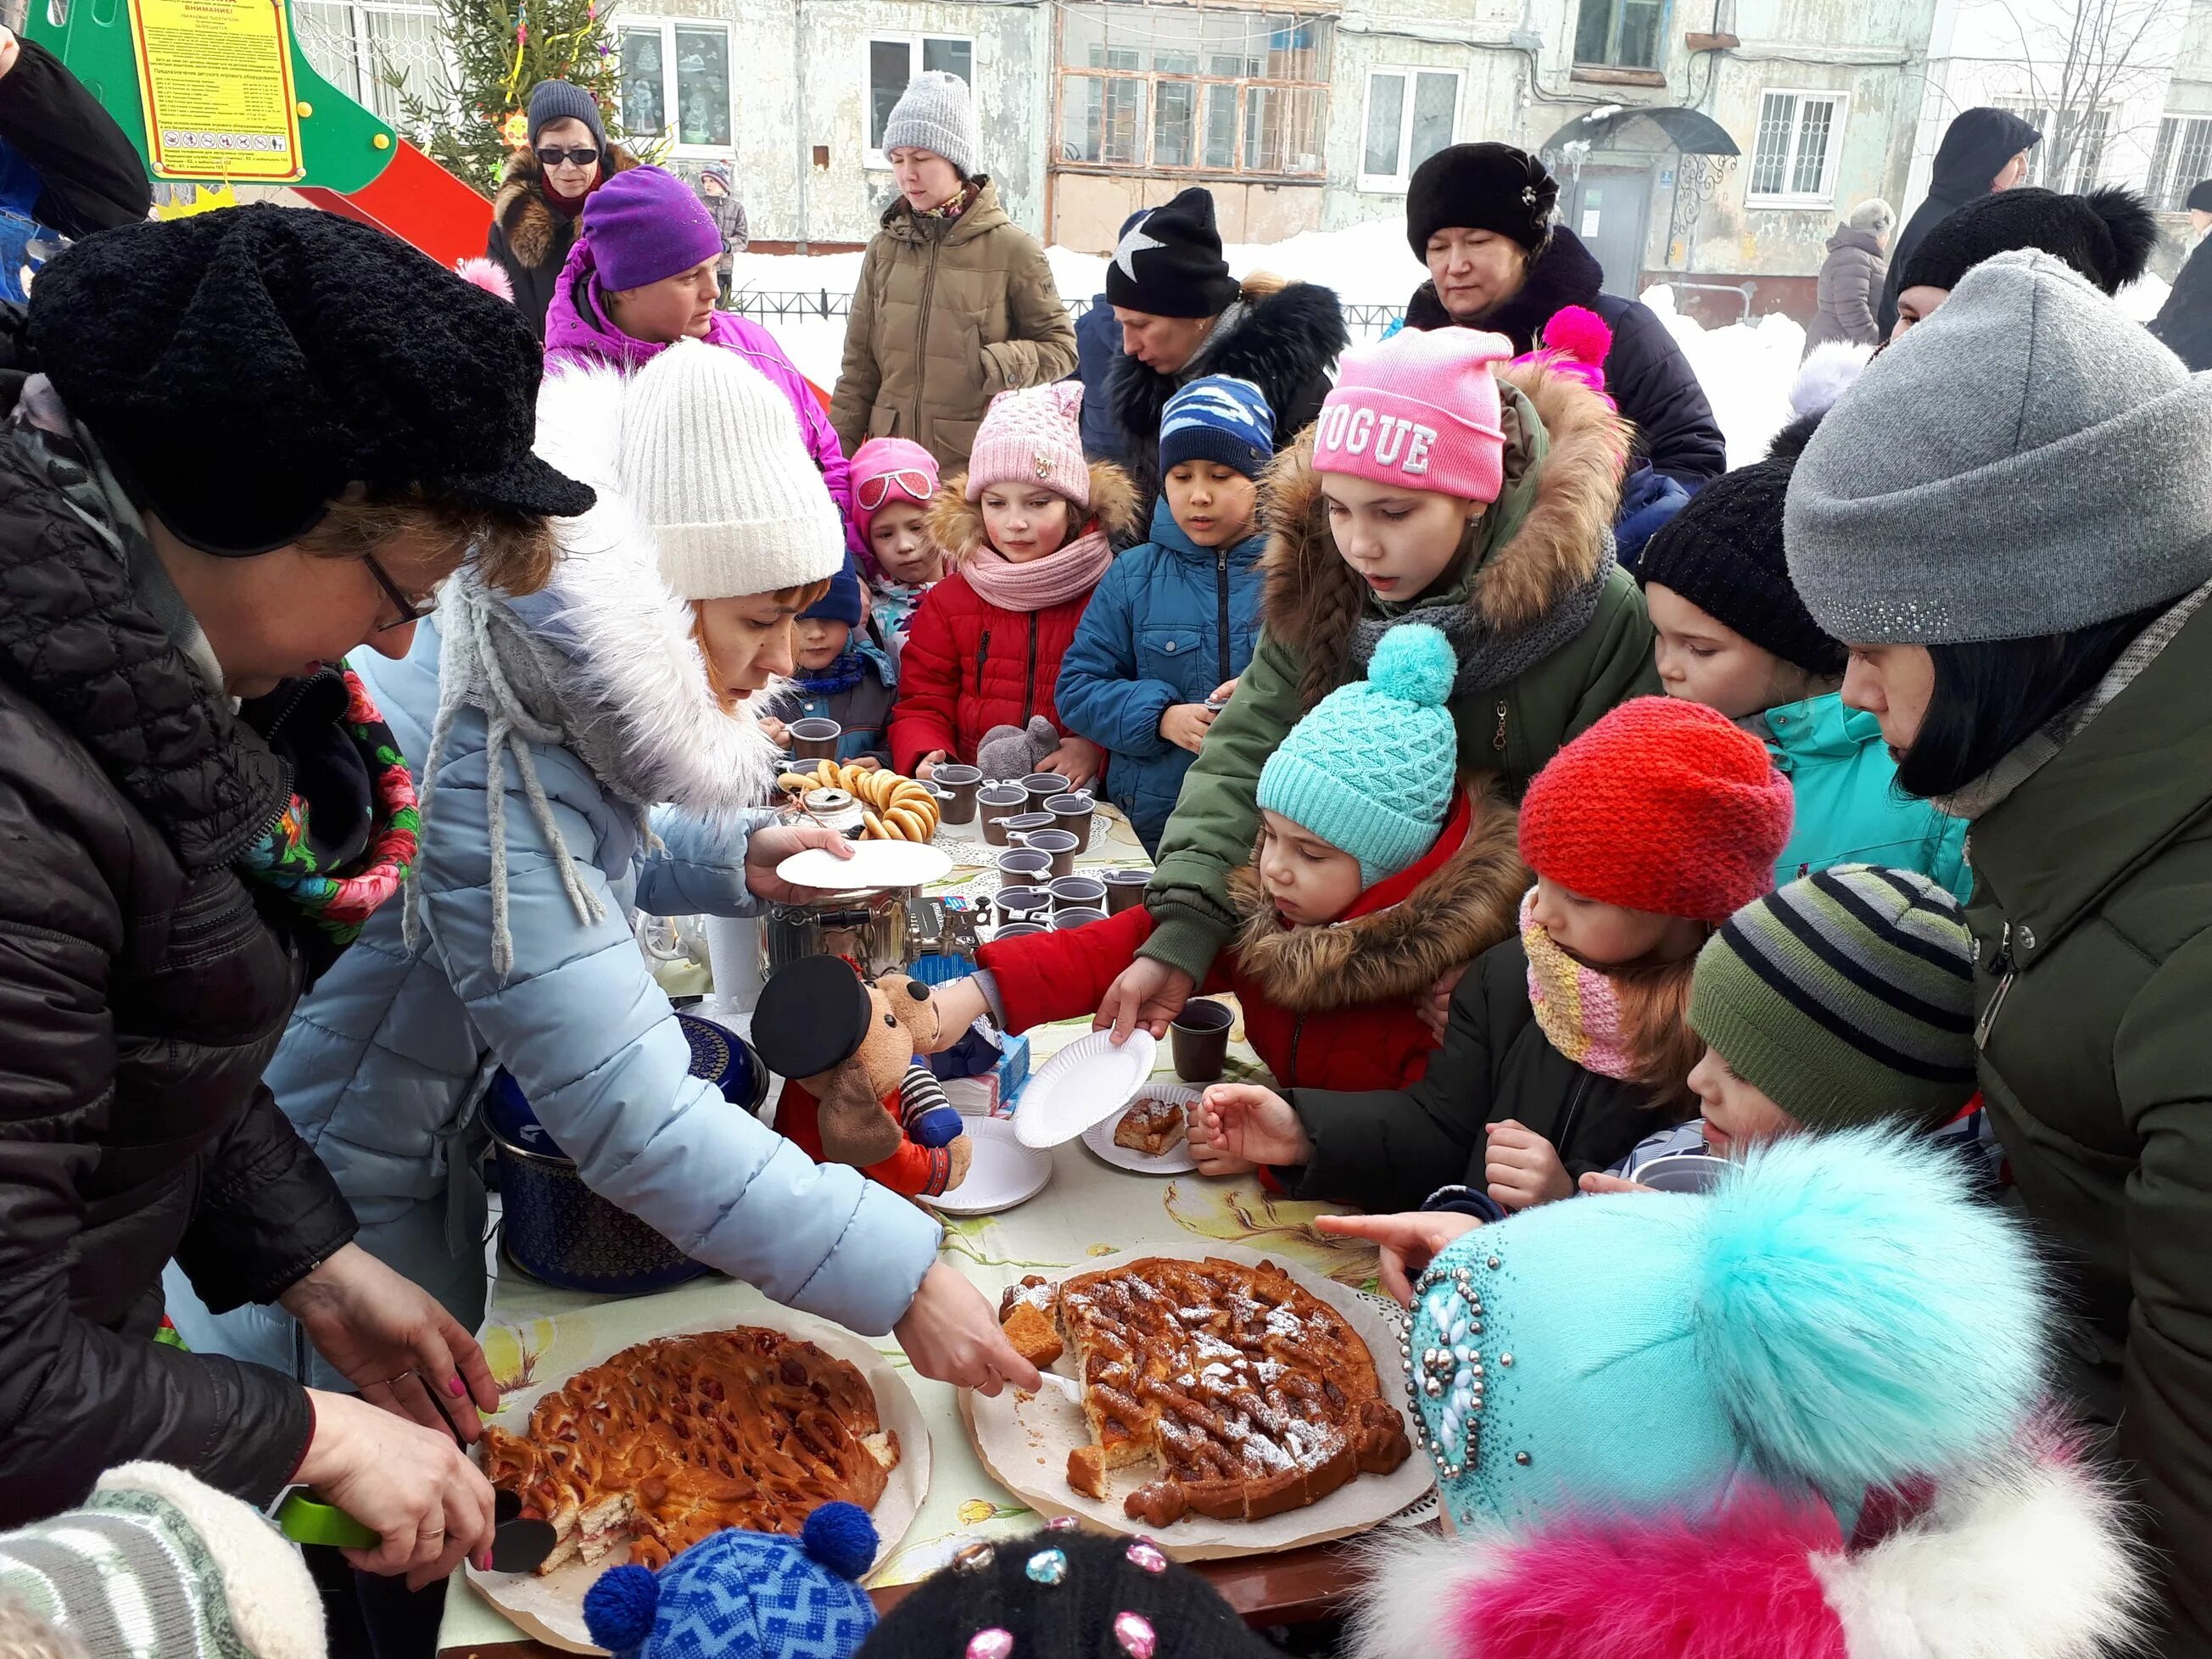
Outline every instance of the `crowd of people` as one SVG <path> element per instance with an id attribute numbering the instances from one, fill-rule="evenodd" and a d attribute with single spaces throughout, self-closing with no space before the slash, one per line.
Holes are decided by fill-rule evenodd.
<path id="1" fill-rule="evenodd" d="M 864 261 L 839 382 L 826 410 L 768 332 L 720 306 L 742 209 L 620 152 L 579 88 L 539 86 L 474 281 L 341 217 L 260 204 L 81 236 L 0 319 L 0 1652 L 319 1654 L 348 1618 L 381 1659 L 429 1651 L 447 1576 L 490 1546 L 493 1495 L 462 1447 L 500 1398 L 475 1335 L 485 1307 L 479 1094 L 503 1067 L 589 1186 L 708 1266 L 904 1352 L 919 1374 L 988 1394 L 1041 1385 L 923 1210 L 853 1167 L 816 1161 L 704 1081 L 631 933 L 630 914 L 742 915 L 791 896 L 777 866 L 843 837 L 768 808 L 789 720 L 836 719 L 846 758 L 923 777 L 955 763 L 1103 790 L 1158 858 L 1145 904 L 1077 929 L 995 940 L 934 999 L 942 1037 L 1073 1018 L 1158 1034 L 1202 989 L 1234 993 L 1270 1082 L 1209 1088 L 1188 1129 L 1200 1170 L 1357 1209 L 1316 1224 L 1378 1246 L 1445 1528 L 1376 1547 L 1346 1644 L 1356 1655 L 2075 1655 L 2212 1652 L 2212 1158 L 2198 999 L 2210 991 L 2212 378 L 2191 373 L 2186 307 L 2147 330 L 2111 298 L 2146 268 L 2157 227 L 2136 198 L 2014 188 L 2033 131 L 1994 110 L 1960 116 L 1884 270 L 1889 210 L 1852 213 L 1820 285 L 1827 347 L 1880 346 L 1804 380 L 1798 421 L 1734 471 L 1701 389 L 1659 320 L 1602 285 L 1536 157 L 1492 142 L 1447 148 L 1413 178 L 1406 233 L 1430 273 L 1393 334 L 1355 346 L 1326 288 L 1231 271 L 1202 188 L 1131 219 L 1079 341 L 1036 245 L 998 205 L 965 85 L 933 71 L 907 89 L 884 132 L 897 193 Z M 592 1632 L 617 1654 L 1237 1656 L 1266 1650 L 1203 1581 L 1146 1546 L 1054 1531 L 969 1552 L 880 1624 L 854 1583 L 875 1547 L 866 1516 L 830 1505 L 793 1540 L 730 1534 L 593 1590 Z M 303 1568 L 252 1511 L 294 1482 L 314 1486 L 381 1540 Z M 1662 1164 L 1701 1152 L 1726 1164 L 1705 1194 L 1654 1193 Z"/>

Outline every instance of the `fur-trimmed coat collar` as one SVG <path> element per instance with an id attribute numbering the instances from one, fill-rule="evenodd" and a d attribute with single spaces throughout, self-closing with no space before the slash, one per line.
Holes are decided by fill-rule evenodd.
<path id="1" fill-rule="evenodd" d="M 532 269 L 544 270 L 566 257 L 567 240 L 559 234 L 561 218 L 544 199 L 542 167 L 529 149 L 510 151 L 493 204 L 494 218 L 506 234 L 508 247 L 518 261 Z M 608 144 L 599 180 L 640 165 L 638 159 L 620 144 Z"/>
<path id="2" fill-rule="evenodd" d="M 1498 500 L 1475 525 L 1455 591 L 1484 630 L 1508 634 L 1525 629 L 1595 574 L 1606 554 L 1630 441 L 1628 426 L 1607 402 L 1574 380 L 1528 363 L 1499 367 L 1506 482 Z M 1262 502 L 1273 535 L 1264 561 L 1263 616 L 1267 631 L 1306 665 L 1308 702 L 1343 682 L 1354 629 L 1368 602 L 1368 589 L 1335 549 L 1308 435 L 1277 459 L 1263 479 Z"/>
<path id="3" fill-rule="evenodd" d="M 1555 226 L 1542 252 L 1529 264 L 1522 288 L 1482 318 L 1462 325 L 1504 335 L 1512 341 L 1516 355 L 1532 350 L 1535 337 L 1553 315 L 1567 306 L 1594 307 L 1603 287 L 1602 265 L 1571 231 Z M 1431 281 L 1418 287 L 1407 306 L 1406 326 L 1425 331 L 1460 324 L 1444 307 Z"/>
<path id="4" fill-rule="evenodd" d="M 972 560 L 988 545 L 980 504 L 966 499 L 968 472 L 963 469 L 947 477 L 927 513 L 927 530 L 934 543 L 947 552 L 954 568 Z M 1137 490 L 1126 471 L 1109 461 L 1089 462 L 1090 486 L 1089 520 L 1117 545 L 1143 527 Z"/>
<path id="5" fill-rule="evenodd" d="M 544 640 L 567 660 L 552 689 L 562 705 L 562 725 L 579 736 L 578 751 L 605 785 L 641 807 L 667 802 L 696 812 L 712 813 L 756 806 L 769 799 L 777 759 L 757 719 L 788 684 L 780 682 L 726 711 L 711 689 L 690 605 L 669 590 L 658 572 L 656 539 L 629 502 L 617 466 L 623 408 L 629 385 L 611 368 L 573 367 L 549 374 L 540 392 L 538 452 L 573 477 L 588 477 L 599 497 L 591 513 L 558 524 L 561 555 L 545 592 Z"/>
<path id="6" fill-rule="evenodd" d="M 1269 1001 L 1298 1014 L 1409 1000 L 1425 992 L 1448 969 L 1468 962 L 1513 933 L 1518 902 L 1533 879 L 1516 851 L 1516 813 L 1487 782 L 1459 794 L 1434 851 L 1415 865 L 1366 890 L 1342 920 L 1328 926 L 1287 927 L 1268 901 L 1254 866 L 1241 867 L 1230 878 L 1230 897 L 1240 920 L 1235 947 L 1240 971 L 1264 988 Z"/>

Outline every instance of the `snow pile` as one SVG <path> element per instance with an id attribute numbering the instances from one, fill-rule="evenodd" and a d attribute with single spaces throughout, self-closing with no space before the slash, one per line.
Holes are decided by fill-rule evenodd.
<path id="1" fill-rule="evenodd" d="M 1639 296 L 1672 332 L 1701 383 L 1726 440 L 1731 468 L 1759 459 L 1774 434 L 1792 417 L 1789 393 L 1804 350 L 1805 329 L 1784 316 L 1769 315 L 1709 331 L 1677 312 L 1672 289 L 1656 284 Z"/>
<path id="2" fill-rule="evenodd" d="M 2172 291 L 2169 284 L 2154 274 L 2147 273 L 2136 282 L 2122 289 L 2116 297 L 2116 302 L 2128 317 L 2135 320 L 2147 323 L 2154 318 Z"/>

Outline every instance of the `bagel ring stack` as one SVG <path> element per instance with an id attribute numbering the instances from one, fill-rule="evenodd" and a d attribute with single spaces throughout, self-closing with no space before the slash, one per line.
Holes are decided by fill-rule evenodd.
<path id="1" fill-rule="evenodd" d="M 939 828 L 940 811 L 934 793 L 925 785 L 889 770 L 822 760 L 811 772 L 792 771 L 779 776 L 778 786 L 803 797 L 806 791 L 832 787 L 848 792 L 862 805 L 864 838 L 928 843 Z"/>

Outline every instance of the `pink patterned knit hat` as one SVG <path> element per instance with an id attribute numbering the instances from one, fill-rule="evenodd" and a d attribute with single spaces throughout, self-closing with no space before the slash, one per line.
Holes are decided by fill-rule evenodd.
<path id="1" fill-rule="evenodd" d="M 986 488 L 1006 483 L 1045 487 L 1085 509 L 1091 505 L 1091 472 L 1080 442 L 1079 419 L 1084 392 L 1080 382 L 1061 381 L 1042 386 L 1004 392 L 994 398 L 978 429 L 971 453 L 964 497 L 974 503 Z"/>
<path id="2" fill-rule="evenodd" d="M 1500 335 L 1453 326 L 1431 331 L 1406 330 L 1388 339 L 1346 352 L 1340 361 L 1337 384 L 1326 398 L 1316 428 L 1313 465 L 1316 471 L 1351 474 L 1388 486 L 1403 486 L 1480 502 L 1495 501 L 1502 487 L 1504 435 L 1500 421 L 1500 398 L 1492 368 L 1513 357 L 1511 343 Z"/>
<path id="3" fill-rule="evenodd" d="M 895 437 L 880 437 L 866 440 L 854 453 L 848 468 L 857 526 L 864 538 L 871 532 L 874 518 L 888 505 L 902 501 L 926 508 L 940 485 L 939 467 L 930 452 L 914 441 Z"/>

